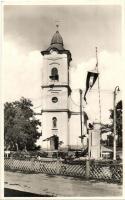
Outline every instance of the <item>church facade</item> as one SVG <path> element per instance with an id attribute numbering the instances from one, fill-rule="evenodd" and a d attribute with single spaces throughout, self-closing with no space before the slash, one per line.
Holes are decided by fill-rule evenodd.
<path id="1" fill-rule="evenodd" d="M 70 51 L 64 48 L 63 40 L 58 30 L 57 30 L 55 34 L 53 35 L 50 46 L 46 50 L 41 52 L 43 57 L 42 78 L 42 136 L 43 140 L 42 144 L 42 148 L 52 151 L 62 149 L 68 149 L 66 150 L 75 149 L 82 149 L 80 148 L 87 149 L 88 146 L 88 151 L 89 157 L 100 159 L 100 133 L 98 123 L 94 124 L 93 129 L 88 132 L 89 128 L 87 128 L 88 119 L 88 115 L 84 111 L 80 112 L 80 108 L 81 106 L 80 101 L 78 105 L 78 110 L 74 112 L 71 105 L 71 95 L 72 91 L 70 87 L 70 80 L 69 76 L 70 72 L 70 63 L 72 59 Z M 80 120 L 82 114 L 84 121 Z M 79 115 L 75 116 L 76 112 Z M 79 98 L 79 93 L 77 94 L 78 98 Z"/>
<path id="2" fill-rule="evenodd" d="M 70 117 L 69 102 L 69 97 L 71 94 L 71 89 L 69 85 L 69 69 L 71 60 L 72 60 L 70 51 L 65 49 L 63 44 L 63 40 L 58 30 L 56 32 L 52 38 L 51 43 L 47 50 L 41 52 L 41 53 L 43 57 L 42 80 L 42 132 L 44 144 L 47 142 L 47 148 L 51 150 L 58 149 L 59 149 L 59 146 L 68 148 L 70 143 L 69 138 L 70 140 L 69 121 Z"/>

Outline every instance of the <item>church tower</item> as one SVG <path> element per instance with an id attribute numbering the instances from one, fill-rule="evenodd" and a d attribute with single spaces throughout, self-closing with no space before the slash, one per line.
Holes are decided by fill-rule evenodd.
<path id="1" fill-rule="evenodd" d="M 64 46 L 62 37 L 59 32 L 58 29 L 54 35 L 53 35 L 50 46 L 47 50 L 41 52 L 41 53 L 43 57 L 42 78 L 42 129 L 43 141 L 48 141 L 49 144 L 48 144 L 47 148 L 51 150 L 58 149 L 61 147 L 65 147 L 68 148 L 70 143 L 69 138 L 69 119 L 70 115 L 69 106 L 69 97 L 71 93 L 71 90 L 69 84 L 69 73 L 70 61 L 72 60 L 70 51 L 65 49 Z M 61 146 L 58 144 L 62 144 Z"/>

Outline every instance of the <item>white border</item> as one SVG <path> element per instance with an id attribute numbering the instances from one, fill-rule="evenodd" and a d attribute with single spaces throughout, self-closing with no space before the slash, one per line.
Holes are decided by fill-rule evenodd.
<path id="1" fill-rule="evenodd" d="M 0 51 L 0 180 L 1 178 L 0 185 L 0 197 L 4 195 L 4 163 L 3 165 L 4 161 L 4 117 L 3 110 L 4 112 L 3 105 L 3 85 L 2 81 L 3 77 L 3 58 L 2 60 L 3 56 L 3 48 L 1 48 Z M 3 39 L 4 41 L 3 36 L 4 36 L 3 31 L 3 4 L 4 3 L 0 2 L 0 14 L 1 12 L 0 17 L 0 46 L 3 47 Z"/>
<path id="2" fill-rule="evenodd" d="M 3 0 L 4 4 L 7 5 L 120 5 L 124 4 L 124 0 L 107 0 L 109 1 L 101 0 L 68 0 L 70 1 L 66 0 L 53 0 L 55 1 L 51 0 Z"/>
<path id="3" fill-rule="evenodd" d="M 3 20 L 4 9 L 4 5 L 75 5 L 108 5 L 106 6 L 113 5 L 118 5 L 122 6 L 122 49 L 123 67 L 125 68 L 124 62 L 125 54 L 125 17 L 124 13 L 125 9 L 125 0 L 78 0 L 52 0 L 0 0 L 0 14 L 1 12 L 0 25 L 1 29 L 0 36 L 0 44 L 4 42 L 3 25 L 4 21 Z M 3 134 L 4 129 L 3 110 L 3 103 L 1 99 L 0 104 L 0 131 L 1 129 L 0 138 L 0 185 L 0 199 L 16 199 L 14 200 L 23 199 L 28 199 L 26 200 L 32 199 L 36 200 L 37 199 L 98 199 L 96 200 L 104 199 L 108 200 L 109 199 L 115 200 L 115 199 L 119 200 L 120 199 L 125 199 L 125 179 L 123 179 L 123 196 L 121 197 L 48 197 L 50 198 L 44 197 L 35 197 L 37 198 L 29 197 L 31 198 L 27 197 L 14 197 L 4 198 L 3 193 L 4 195 L 4 165 L 1 164 L 4 162 L 3 156 L 4 154 L 4 132 Z M 125 159 L 123 159 L 123 172 L 125 172 Z M 0 95 L 1 97 L 1 92 L 3 95 L 3 87 L 1 87 L 0 90 Z M 123 148 L 123 158 L 125 158 L 125 148 Z M 125 135 L 123 134 L 123 140 L 123 144 L 125 144 Z M 125 98 L 124 90 L 123 93 L 123 103 Z M 2 57 L 2 51 L 0 51 L 0 57 L 1 59 Z M 123 132 L 124 133 L 125 133 L 124 124 L 123 122 Z M 124 79 L 122 79 L 123 86 L 124 88 Z M 2 76 L 1 72 L 0 75 L 0 80 L 1 80 Z M 125 117 L 124 119 L 124 112 L 123 114 L 123 120 L 124 122 Z M 0 72 L 4 69 L 0 68 Z M 2 85 L 1 81 L 0 82 L 0 86 Z M 0 63 L 1 64 L 2 63 L 0 58 Z"/>

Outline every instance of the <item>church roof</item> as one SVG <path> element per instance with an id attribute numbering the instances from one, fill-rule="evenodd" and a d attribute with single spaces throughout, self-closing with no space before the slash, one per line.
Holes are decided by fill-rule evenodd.
<path id="1" fill-rule="evenodd" d="M 41 52 L 42 55 L 49 54 L 50 50 L 52 49 L 57 51 L 62 54 L 62 53 L 66 53 L 68 57 L 68 62 L 69 64 L 71 60 L 72 60 L 70 51 L 65 49 L 64 50 L 63 43 L 63 39 L 58 30 L 57 30 L 53 36 L 51 40 L 51 44 L 50 45 L 47 49 L 48 50 L 42 51 Z"/>
<path id="2" fill-rule="evenodd" d="M 59 32 L 60 31 L 56 31 L 56 32 L 53 36 L 51 41 L 51 45 L 55 44 L 59 44 L 63 45 L 63 41 L 62 37 Z"/>
<path id="3" fill-rule="evenodd" d="M 60 50 L 64 50 L 63 43 L 63 39 L 59 32 L 60 31 L 55 31 L 57 32 L 53 35 L 50 46 L 49 47 L 47 50 L 50 51 L 52 49 L 56 49 L 60 51 Z"/>

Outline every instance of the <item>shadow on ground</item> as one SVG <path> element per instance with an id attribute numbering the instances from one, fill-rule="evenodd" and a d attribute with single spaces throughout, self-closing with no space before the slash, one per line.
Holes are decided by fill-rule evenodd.
<path id="1" fill-rule="evenodd" d="M 4 196 L 7 197 L 51 197 L 53 196 L 45 195 L 40 195 L 32 193 L 26 192 L 21 191 L 7 188 L 5 188 L 4 191 Z"/>

